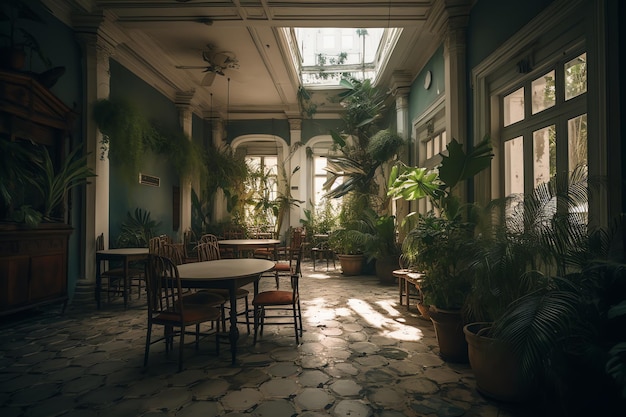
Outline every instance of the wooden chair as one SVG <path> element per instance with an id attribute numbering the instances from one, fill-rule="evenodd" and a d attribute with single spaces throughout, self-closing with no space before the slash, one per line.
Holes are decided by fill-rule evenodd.
<path id="1" fill-rule="evenodd" d="M 129 265 L 128 274 L 126 277 L 124 274 L 124 270 L 123 266 L 111 266 L 110 261 L 101 261 L 100 275 L 101 279 L 101 285 L 100 292 L 105 291 L 107 294 L 107 300 L 109 303 L 111 294 L 123 296 L 127 288 L 131 294 L 133 286 L 138 289 L 138 293 L 137 298 L 140 299 L 144 278 L 144 269 L 136 267 L 135 265 Z M 96 239 L 96 251 L 104 250 L 104 236 L 102 232 Z"/>
<path id="2" fill-rule="evenodd" d="M 209 261 L 221 259 L 220 254 L 219 244 L 215 243 L 207 242 L 198 245 L 198 261 Z M 238 288 L 236 294 L 236 299 L 245 299 L 245 310 L 238 314 L 245 317 L 245 321 L 239 322 L 246 324 L 248 334 L 250 333 L 249 306 L 249 291 L 244 288 Z M 230 299 L 229 291 L 225 289 L 204 289 L 197 292 L 200 293 L 205 293 L 214 294 L 226 300 Z M 226 331 L 226 313 L 225 308 L 229 307 L 223 305 L 222 318 L 223 330 Z"/>
<path id="3" fill-rule="evenodd" d="M 182 293 L 182 289 L 177 267 L 169 258 L 156 255 L 150 255 L 146 267 L 146 285 L 148 296 L 148 313 L 147 330 L 144 361 L 144 368 L 148 365 L 149 350 L 151 345 L 162 340 L 166 342 L 166 353 L 173 349 L 173 340 L 175 336 L 179 336 L 179 349 L 178 368 L 179 372 L 183 369 L 184 347 L 184 339 L 187 326 L 195 326 L 195 345 L 198 350 L 200 331 L 200 324 L 208 322 L 215 323 L 221 318 L 220 309 L 211 306 L 186 303 Z M 152 329 L 154 325 L 160 325 L 164 327 L 164 336 L 152 341 Z M 218 332 L 215 332 L 217 353 L 219 354 Z"/>
<path id="4" fill-rule="evenodd" d="M 206 234 L 202 235 L 197 244 L 209 242 L 215 243 L 217 244 L 219 239 L 218 238 L 216 235 L 212 234 Z"/>
<path id="5" fill-rule="evenodd" d="M 196 246 L 197 258 L 198 262 L 206 261 L 217 260 L 221 259 L 219 244 L 216 242 L 205 241 L 200 243 Z"/>
<path id="6" fill-rule="evenodd" d="M 291 290 L 274 290 L 261 292 L 255 296 L 252 302 L 254 313 L 254 335 L 253 344 L 256 344 L 257 338 L 257 334 L 263 335 L 263 329 L 265 325 L 292 325 L 286 320 L 289 316 L 283 313 L 289 311 L 293 320 L 296 342 L 297 345 L 303 333 L 302 317 L 299 294 L 300 265 L 302 257 L 302 245 L 297 256 L 296 264 L 290 276 L 290 282 Z"/>
<path id="7" fill-rule="evenodd" d="M 172 260 L 176 265 L 180 265 L 184 263 L 184 256 L 182 250 L 181 244 L 169 243 L 162 243 L 161 250 L 162 248 L 160 255 L 168 258 Z"/>
<path id="8" fill-rule="evenodd" d="M 291 242 L 299 242 L 297 246 L 291 245 L 286 253 L 287 255 L 287 259 L 282 261 L 276 261 L 273 271 L 276 282 L 276 289 L 280 289 L 280 276 L 289 276 L 295 273 L 301 274 L 300 267 L 300 263 L 302 259 L 302 254 L 304 250 L 304 241 L 301 236 L 299 239 L 295 239 Z"/>

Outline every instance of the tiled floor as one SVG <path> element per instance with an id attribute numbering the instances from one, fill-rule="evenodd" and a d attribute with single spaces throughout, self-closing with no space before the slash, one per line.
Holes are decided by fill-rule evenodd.
<path id="1" fill-rule="evenodd" d="M 304 338 L 296 347 L 292 327 L 267 327 L 263 339 L 254 347 L 242 326 L 237 366 L 231 366 L 228 346 L 224 346 L 219 357 L 215 355 L 212 340 L 203 340 L 197 352 L 191 343 L 185 352 L 185 371 L 177 373 L 176 351 L 168 359 L 161 344 L 151 347 L 148 370 L 143 368 L 145 329 L 145 296 L 125 311 L 119 299 L 97 311 L 93 303 L 71 305 L 64 316 L 59 316 L 57 306 L 47 307 L 45 312 L 34 312 L 0 320 L 0 413 L 1 417 L 22 416 L 199 416 L 313 417 L 318 416 L 355 417 L 444 416 L 511 416 L 515 413 L 485 399 L 476 392 L 472 371 L 467 364 L 448 364 L 440 359 L 431 322 L 419 317 L 417 310 L 398 306 L 397 287 L 380 285 L 374 276 L 343 277 L 338 270 L 313 272 L 311 264 L 305 264 L 301 284 L 304 315 Z M 266 279 L 262 284 L 270 286 L 274 279 Z"/>

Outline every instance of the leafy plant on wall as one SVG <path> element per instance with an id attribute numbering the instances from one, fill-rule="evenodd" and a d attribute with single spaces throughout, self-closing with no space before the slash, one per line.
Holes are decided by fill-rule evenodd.
<path id="1" fill-rule="evenodd" d="M 122 172 L 123 177 L 130 181 L 134 181 L 140 169 L 143 157 L 148 149 L 158 154 L 166 155 L 178 174 L 182 177 L 188 177 L 192 174 L 202 176 L 206 176 L 206 165 L 200 147 L 188 138 L 182 131 L 156 126 L 147 119 L 135 104 L 123 98 L 97 100 L 93 108 L 93 117 L 99 129 L 103 135 L 100 148 L 100 155 L 101 161 L 108 157 Z"/>

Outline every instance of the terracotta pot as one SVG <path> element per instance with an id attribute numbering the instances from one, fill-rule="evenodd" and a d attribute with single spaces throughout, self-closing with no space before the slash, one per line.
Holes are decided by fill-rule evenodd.
<path id="1" fill-rule="evenodd" d="M 522 382 L 519 362 L 511 348 L 498 340 L 480 334 L 491 327 L 491 323 L 478 322 L 467 324 L 463 329 L 468 345 L 468 352 L 470 365 L 475 375 L 477 388 L 482 394 L 496 400 L 508 402 L 520 402 L 529 398 L 529 386 Z"/>
<path id="2" fill-rule="evenodd" d="M 341 266 L 343 275 L 358 275 L 362 273 L 364 257 L 365 256 L 361 254 L 357 255 L 343 255 L 337 254 Z"/>
<path id="3" fill-rule="evenodd" d="M 463 331 L 463 323 L 460 311 L 456 310 L 444 310 L 431 306 L 429 312 L 430 318 L 433 323 L 440 351 L 440 355 L 444 360 L 449 362 L 464 363 L 468 363 L 468 348 Z"/>
<path id="4" fill-rule="evenodd" d="M 419 301 L 416 305 L 417 308 L 420 313 L 424 319 L 430 320 L 431 319 L 429 311 L 429 307 L 425 305 L 420 302 Z"/>
<path id="5" fill-rule="evenodd" d="M 387 285 L 391 285 L 396 283 L 396 279 L 393 275 L 393 271 L 399 269 L 399 256 L 392 255 L 392 256 L 377 258 L 375 264 L 376 276 L 378 277 L 380 284 Z"/>

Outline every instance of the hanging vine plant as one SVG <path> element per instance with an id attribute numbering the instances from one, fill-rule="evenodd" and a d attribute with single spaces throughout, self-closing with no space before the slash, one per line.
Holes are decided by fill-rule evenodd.
<path id="1" fill-rule="evenodd" d="M 100 156 L 101 160 L 108 158 L 121 169 L 125 178 L 135 178 L 140 167 L 141 158 L 145 150 L 146 138 L 154 137 L 155 131 L 136 106 L 126 99 L 116 98 L 118 99 L 103 99 L 96 102 L 93 108 L 93 118 L 103 136 L 100 145 Z M 112 139 L 114 143 L 114 147 L 109 146 Z"/>
<path id="2" fill-rule="evenodd" d="M 198 176 L 201 180 L 205 178 L 207 174 L 207 165 L 202 155 L 202 148 L 181 131 L 173 130 L 161 127 L 153 128 L 154 134 L 145 137 L 147 148 L 158 154 L 167 155 L 168 159 L 172 164 L 176 172 L 183 178 L 190 178 L 192 174 Z"/>
<path id="3" fill-rule="evenodd" d="M 121 98 L 103 99 L 96 102 L 93 108 L 93 118 L 103 135 L 100 145 L 100 156 L 101 160 L 108 158 L 121 170 L 124 178 L 134 181 L 140 169 L 143 156 L 147 150 L 159 154 L 166 155 L 176 171 L 181 177 L 188 178 L 193 174 L 206 177 L 207 166 L 202 155 L 202 149 L 185 135 L 182 131 L 156 127 L 145 118 L 136 105 L 128 100 Z"/>

